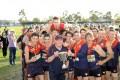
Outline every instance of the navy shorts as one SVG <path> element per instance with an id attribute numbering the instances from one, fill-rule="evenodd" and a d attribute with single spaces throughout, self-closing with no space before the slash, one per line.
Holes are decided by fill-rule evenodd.
<path id="1" fill-rule="evenodd" d="M 88 70 L 86 69 L 82 69 L 74 68 L 74 73 L 75 77 L 80 77 L 78 76 L 87 77 L 88 75 Z"/>
<path id="2" fill-rule="evenodd" d="M 43 66 L 43 70 L 45 71 L 49 71 L 49 66 Z"/>
<path id="3" fill-rule="evenodd" d="M 101 68 L 100 68 L 93 70 L 89 70 L 89 76 L 100 77 L 101 77 Z"/>
<path id="4" fill-rule="evenodd" d="M 62 73 L 58 75 L 57 75 L 53 72 L 49 71 L 50 80 L 65 80 L 65 75 L 66 74 Z"/>
<path id="5" fill-rule="evenodd" d="M 74 70 L 74 66 L 73 57 L 69 57 L 68 60 L 69 60 L 68 71 L 73 71 Z"/>
<path id="6" fill-rule="evenodd" d="M 28 64 L 28 77 L 30 78 L 34 78 L 36 76 L 40 75 L 44 75 L 44 71 L 42 67 L 40 62 L 38 61 L 33 63 Z"/>
<path id="7" fill-rule="evenodd" d="M 106 73 L 106 66 L 101 66 L 101 75 L 105 75 Z"/>
<path id="8" fill-rule="evenodd" d="M 111 71 L 113 73 L 118 73 L 118 66 L 106 66 L 106 71 Z"/>
<path id="9" fill-rule="evenodd" d="M 49 63 L 47 62 L 43 59 L 42 60 L 42 67 L 44 71 L 49 71 Z"/>

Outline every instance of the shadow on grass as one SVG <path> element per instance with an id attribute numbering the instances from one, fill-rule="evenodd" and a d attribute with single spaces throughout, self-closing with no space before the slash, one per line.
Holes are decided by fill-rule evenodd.
<path id="1" fill-rule="evenodd" d="M 5 65 L 7 66 L 0 67 L 0 74 L 3 74 L 1 75 L 0 76 L 0 80 L 22 80 L 21 71 L 22 73 L 21 64 L 19 63 L 13 66 Z"/>
<path id="2" fill-rule="evenodd" d="M 8 56 L 5 58 L 2 57 L 0 61 L 0 63 L 5 62 L 9 62 L 9 57 Z M 16 61 L 20 61 L 20 56 L 18 56 L 20 55 L 16 56 Z"/>

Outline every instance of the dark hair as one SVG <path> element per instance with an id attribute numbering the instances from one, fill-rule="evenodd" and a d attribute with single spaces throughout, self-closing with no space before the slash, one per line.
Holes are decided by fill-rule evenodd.
<path id="1" fill-rule="evenodd" d="M 117 29 L 116 27 L 115 31 L 119 31 L 118 27 Z"/>
<path id="2" fill-rule="evenodd" d="M 33 33 L 32 34 L 30 38 L 34 36 L 37 36 L 39 39 L 39 34 L 35 32 Z"/>
<path id="3" fill-rule="evenodd" d="M 112 27 L 108 28 L 111 30 L 114 30 L 114 28 Z"/>
<path id="4" fill-rule="evenodd" d="M 61 33 L 59 31 L 54 29 L 55 30 L 51 30 L 52 34 L 54 32 L 52 31 L 57 31 L 57 33 Z"/>
<path id="5" fill-rule="evenodd" d="M 44 35 L 44 39 L 45 37 L 49 37 L 51 36 L 47 33 L 45 34 Z"/>
<path id="6" fill-rule="evenodd" d="M 62 35 L 65 31 L 66 33 L 66 30 L 62 30 L 61 32 L 60 30 L 60 35 Z"/>
<path id="7" fill-rule="evenodd" d="M 102 28 L 100 29 L 98 30 L 100 31 L 106 31 Z"/>
<path id="8" fill-rule="evenodd" d="M 92 33 L 86 33 L 85 38 L 86 40 L 87 36 L 89 36 L 93 37 Z"/>
<path id="9" fill-rule="evenodd" d="M 36 26 L 35 29 L 39 28 L 39 26 Z"/>
<path id="10" fill-rule="evenodd" d="M 2 32 L 2 37 L 4 32 L 7 37 L 7 34 L 5 32 L 6 31 Z"/>
<path id="11" fill-rule="evenodd" d="M 42 31 L 42 34 L 47 34 L 47 32 L 46 31 Z"/>
<path id="12" fill-rule="evenodd" d="M 83 31 L 87 32 L 85 28 L 81 28 L 83 29 L 80 29 L 80 34 L 82 30 Z"/>
<path id="13" fill-rule="evenodd" d="M 94 27 L 94 28 L 91 29 L 93 30 L 94 29 L 97 30 L 98 33 L 98 29 Z"/>
<path id="14" fill-rule="evenodd" d="M 75 35 L 73 34 L 78 33 L 80 32 L 76 31 L 72 34 Z"/>
<path id="15" fill-rule="evenodd" d="M 66 37 L 68 33 L 69 34 L 72 36 L 73 36 L 73 33 L 69 31 L 67 31 L 65 35 Z"/>
<path id="16" fill-rule="evenodd" d="M 115 32 L 115 30 L 114 29 L 110 29 L 109 32 Z"/>
<path id="17" fill-rule="evenodd" d="M 30 29 L 34 29 L 30 27 L 30 28 L 28 28 L 27 32 L 31 31 L 30 30 Z"/>
<path id="18" fill-rule="evenodd" d="M 59 18 L 55 16 L 54 18 L 53 16 L 53 20 L 58 20 Z"/>

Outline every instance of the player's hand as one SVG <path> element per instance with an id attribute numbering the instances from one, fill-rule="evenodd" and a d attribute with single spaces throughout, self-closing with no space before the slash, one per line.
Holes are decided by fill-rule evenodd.
<path id="1" fill-rule="evenodd" d="M 57 57 L 60 55 L 58 53 L 60 52 L 56 51 L 55 53 L 54 51 L 54 56 Z"/>
<path id="2" fill-rule="evenodd" d="M 73 56 L 73 54 L 69 49 L 68 52 L 68 56 Z"/>
<path id="3" fill-rule="evenodd" d="M 95 64 L 98 65 L 103 65 L 104 63 L 104 61 L 99 61 Z"/>
<path id="4" fill-rule="evenodd" d="M 37 56 L 35 56 L 31 58 L 31 62 L 35 62 L 37 60 L 36 57 Z"/>

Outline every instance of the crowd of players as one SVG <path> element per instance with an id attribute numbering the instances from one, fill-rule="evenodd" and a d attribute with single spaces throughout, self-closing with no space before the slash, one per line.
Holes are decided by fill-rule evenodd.
<path id="1" fill-rule="evenodd" d="M 21 54 L 22 62 L 22 66 L 23 80 L 36 80 L 37 77 L 41 80 L 107 80 L 111 79 L 114 80 L 118 80 L 119 59 L 120 49 L 120 34 L 119 32 L 114 30 L 114 27 L 107 27 L 107 26 L 102 28 L 97 26 L 95 26 L 91 28 L 89 26 L 80 28 L 79 26 L 71 27 L 68 26 L 63 23 L 61 23 L 58 17 L 54 17 L 52 22 L 50 22 L 47 26 L 42 28 L 42 29 L 38 26 L 27 28 L 23 28 L 22 31 L 22 35 L 18 38 L 17 43 L 18 43 Z M 67 68 L 65 69 L 62 68 L 63 64 L 59 56 L 60 51 L 61 52 L 67 52 L 67 58 L 66 62 Z"/>

